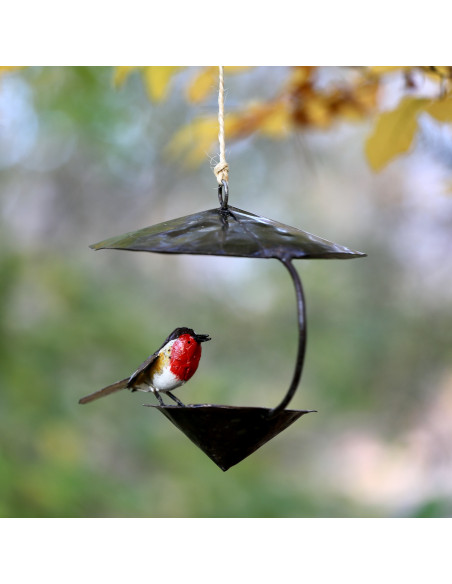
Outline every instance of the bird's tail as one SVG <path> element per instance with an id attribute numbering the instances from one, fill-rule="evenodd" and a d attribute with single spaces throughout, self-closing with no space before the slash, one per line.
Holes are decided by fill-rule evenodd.
<path id="1" fill-rule="evenodd" d="M 111 394 L 122 389 L 126 388 L 128 384 L 129 378 L 126 378 L 122 380 L 101 389 L 80 399 L 78 404 L 84 404 L 100 398 Z"/>

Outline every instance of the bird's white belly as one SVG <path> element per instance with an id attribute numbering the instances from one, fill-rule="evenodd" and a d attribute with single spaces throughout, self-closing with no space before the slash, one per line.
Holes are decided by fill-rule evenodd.
<path id="1" fill-rule="evenodd" d="M 158 391 L 164 392 L 172 390 L 182 385 L 185 382 L 181 380 L 172 373 L 169 367 L 163 369 L 163 371 L 154 374 L 152 380 L 152 386 Z"/>

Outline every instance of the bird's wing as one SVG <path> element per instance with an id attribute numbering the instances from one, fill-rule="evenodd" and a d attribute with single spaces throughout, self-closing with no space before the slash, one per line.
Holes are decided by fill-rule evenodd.
<path id="1" fill-rule="evenodd" d="M 146 359 L 130 377 L 127 386 L 129 388 L 133 386 L 135 381 L 139 374 L 149 367 L 156 359 L 158 355 L 163 348 L 169 341 L 177 338 L 182 330 L 187 330 L 189 329 L 177 328 L 168 336 L 162 344 L 157 351 Z"/>
<path id="2" fill-rule="evenodd" d="M 146 359 L 129 378 L 127 385 L 128 388 L 132 387 L 139 374 L 145 370 L 155 361 L 158 356 L 160 349 Z"/>

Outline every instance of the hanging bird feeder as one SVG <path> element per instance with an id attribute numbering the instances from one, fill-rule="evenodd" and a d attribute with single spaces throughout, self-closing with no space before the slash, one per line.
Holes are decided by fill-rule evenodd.
<path id="1" fill-rule="evenodd" d="M 301 281 L 291 260 L 296 259 L 347 259 L 363 257 L 367 254 L 352 250 L 290 226 L 229 206 L 227 182 L 223 182 L 218 189 L 220 207 L 178 218 L 105 240 L 90 246 L 94 250 L 109 249 L 163 253 L 277 259 L 287 268 L 295 288 L 298 318 L 298 350 L 292 382 L 281 402 L 273 409 L 254 407 L 239 407 L 205 404 L 185 407 L 169 405 L 163 406 L 149 406 L 159 410 L 222 469 L 226 470 L 242 460 L 289 426 L 301 416 L 315 410 L 286 410 L 299 384 L 304 360 L 306 341 L 306 320 L 304 296 Z"/>
<path id="2" fill-rule="evenodd" d="M 280 261 L 289 272 L 295 289 L 298 320 L 298 349 L 292 381 L 281 402 L 273 409 L 258 407 L 239 407 L 224 405 L 203 404 L 183 406 L 169 405 L 150 405 L 163 414 L 224 471 L 243 460 L 302 416 L 316 410 L 290 410 L 286 408 L 296 392 L 301 377 L 306 347 L 306 317 L 304 296 L 300 278 L 292 262 L 295 259 L 349 259 L 367 256 L 366 254 L 352 250 L 309 233 L 264 217 L 230 206 L 227 177 L 227 164 L 224 158 L 224 133 L 222 136 L 222 68 L 220 68 L 220 162 L 215 171 L 219 185 L 218 189 L 219 207 L 168 221 L 99 242 L 90 246 L 94 250 L 109 249 L 162 253 L 276 259 Z"/>

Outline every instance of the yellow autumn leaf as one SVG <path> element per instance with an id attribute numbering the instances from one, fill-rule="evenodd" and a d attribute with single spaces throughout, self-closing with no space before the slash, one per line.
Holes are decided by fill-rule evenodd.
<path id="1" fill-rule="evenodd" d="M 308 66 L 297 66 L 292 69 L 291 75 L 290 73 L 287 84 L 288 87 L 298 87 L 309 84 L 312 82 L 313 75 L 315 71 L 316 67 Z"/>
<path id="2" fill-rule="evenodd" d="M 379 75 L 383 75 L 389 73 L 393 73 L 399 71 L 406 71 L 413 68 L 412 66 L 372 66 L 368 67 L 368 69 L 372 74 Z"/>
<path id="3" fill-rule="evenodd" d="M 218 67 L 210 66 L 203 69 L 194 79 L 187 89 L 187 95 L 190 102 L 195 103 L 201 102 L 213 91 L 218 88 Z"/>
<path id="4" fill-rule="evenodd" d="M 391 111 L 382 113 L 378 118 L 372 134 L 368 138 L 366 142 L 365 149 L 366 155 L 370 165 L 376 171 L 380 170 L 397 155 L 407 151 L 410 147 L 413 141 L 417 128 L 417 119 L 418 115 L 430 102 L 430 100 L 408 96 L 401 100 L 397 108 Z"/>
<path id="5" fill-rule="evenodd" d="M 117 88 L 121 87 L 132 71 L 133 71 L 139 68 L 136 66 L 117 66 L 114 71 L 113 82 L 113 87 Z"/>
<path id="6" fill-rule="evenodd" d="M 176 66 L 150 66 L 148 67 L 142 67 L 141 70 L 146 90 L 150 99 L 156 101 L 163 101 L 167 96 L 171 79 L 174 75 L 182 69 L 182 67 Z"/>
<path id="7" fill-rule="evenodd" d="M 169 143 L 166 149 L 166 153 L 173 157 L 181 158 L 184 166 L 190 168 L 195 166 L 207 158 L 213 146 L 214 142 L 218 140 L 218 120 L 216 116 L 214 117 L 199 118 L 178 130 Z M 227 134 L 227 121 L 225 121 L 225 131 Z"/>
<path id="8" fill-rule="evenodd" d="M 209 66 L 203 68 L 201 72 L 197 74 L 187 89 L 187 96 L 189 101 L 193 103 L 199 103 L 205 100 L 213 92 L 218 91 L 219 75 L 219 68 L 216 66 Z M 252 68 L 248 66 L 224 66 L 224 75 L 242 73 Z"/>
<path id="9" fill-rule="evenodd" d="M 353 122 L 361 121 L 367 112 L 355 102 L 349 101 L 343 101 L 337 108 L 335 114 L 336 120 L 339 115 L 343 118 L 348 121 Z"/>
<path id="10" fill-rule="evenodd" d="M 248 105 L 248 107 L 239 113 L 232 114 L 226 118 L 225 127 L 225 131 L 228 138 L 239 138 L 250 135 L 255 132 L 260 132 L 268 136 L 275 138 L 286 136 L 289 132 L 292 124 L 291 113 L 288 109 L 286 101 L 280 100 L 267 103 L 255 102 Z"/>
<path id="11" fill-rule="evenodd" d="M 291 131 L 291 117 L 285 103 L 279 102 L 268 104 L 253 104 L 240 114 L 234 113 L 225 116 L 225 132 L 226 140 L 236 139 L 258 131 L 267 136 L 274 138 L 284 137 Z M 183 164 L 189 168 L 197 165 L 211 155 L 214 148 L 218 143 L 218 120 L 217 116 L 196 119 L 188 125 L 181 128 L 172 138 L 166 149 L 168 155 L 182 159 Z"/>
<path id="12" fill-rule="evenodd" d="M 218 148 L 218 137 L 219 129 L 217 116 L 205 117 L 195 119 L 189 124 L 179 129 L 166 147 L 166 154 L 172 157 L 180 159 L 186 168 L 193 168 L 213 154 L 215 148 Z M 251 129 L 247 126 L 248 118 L 232 113 L 225 116 L 225 132 L 226 140 L 236 138 L 247 133 Z"/>
<path id="13" fill-rule="evenodd" d="M 357 121 L 361 120 L 376 108 L 378 87 L 378 83 L 363 83 L 351 88 L 349 92 L 338 96 L 337 102 L 336 106 L 332 108 L 336 115 L 352 121 Z"/>
<path id="14" fill-rule="evenodd" d="M 262 120 L 257 129 L 263 134 L 273 138 L 280 138 L 285 137 L 290 133 L 292 124 L 291 115 L 284 101 L 280 101 L 273 104 L 267 115 L 263 116 Z"/>
<path id="15" fill-rule="evenodd" d="M 247 135 L 246 129 L 244 129 L 244 113 L 232 113 L 226 114 L 225 119 L 225 131 L 226 141 L 229 139 L 233 139 Z M 218 127 L 218 119 L 217 121 L 217 129 Z"/>
<path id="16" fill-rule="evenodd" d="M 424 110 L 436 119 L 441 122 L 449 123 L 452 122 L 452 99 L 452 98 L 435 101 L 429 104 Z"/>
<path id="17" fill-rule="evenodd" d="M 247 71 L 253 68 L 253 66 L 224 66 L 224 70 L 225 74 L 239 74 Z"/>
<path id="18" fill-rule="evenodd" d="M 305 101 L 304 112 L 308 123 L 320 128 L 325 128 L 331 123 L 331 114 L 329 110 L 328 103 L 324 96 L 316 95 Z"/>

